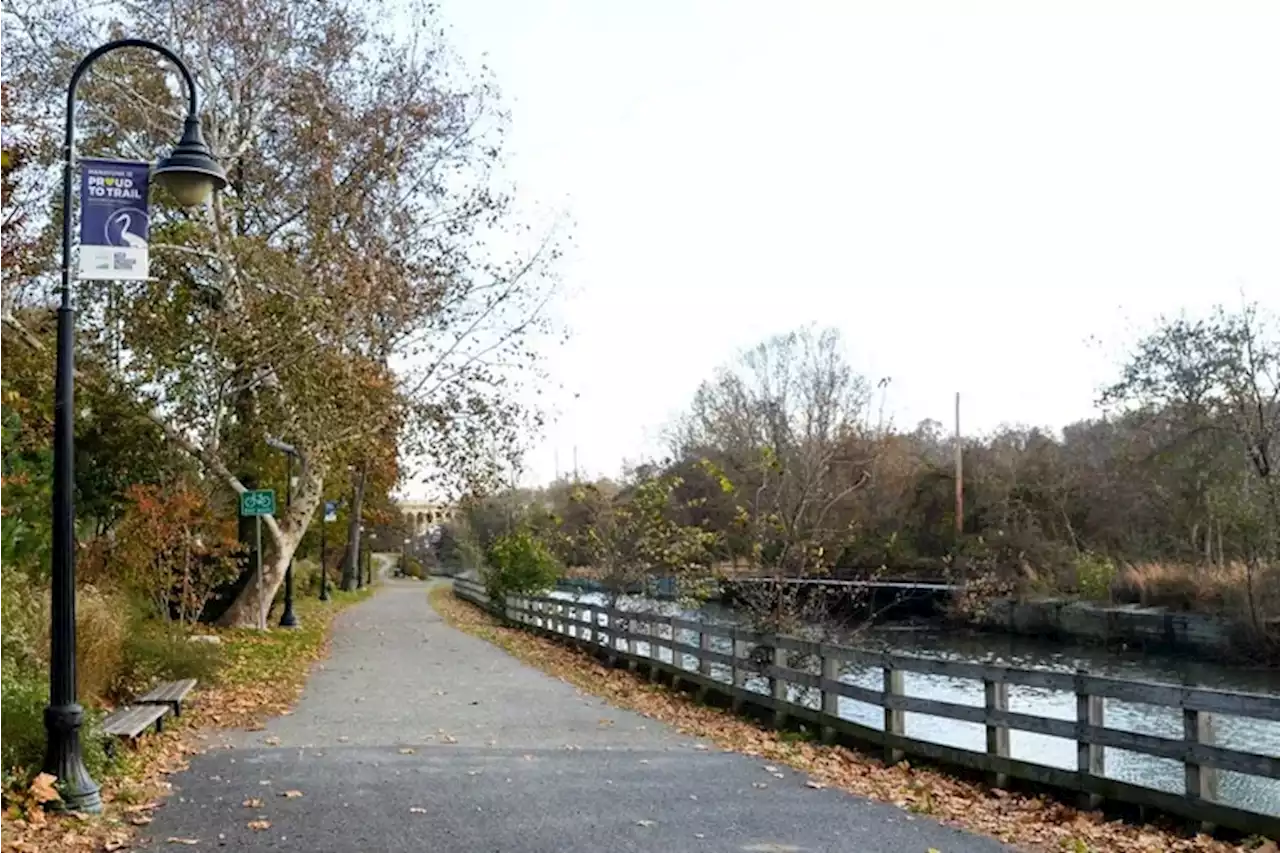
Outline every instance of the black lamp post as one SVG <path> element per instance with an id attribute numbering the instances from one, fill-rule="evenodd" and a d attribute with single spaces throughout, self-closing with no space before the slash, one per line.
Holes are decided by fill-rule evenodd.
<path id="1" fill-rule="evenodd" d="M 173 62 L 183 79 L 189 101 L 182 137 L 170 154 L 155 165 L 152 174 L 182 205 L 198 205 L 227 184 L 225 174 L 203 141 L 198 113 L 197 93 L 191 73 L 175 53 L 160 45 L 143 39 L 123 39 L 102 45 L 85 56 L 73 71 L 67 91 L 62 198 L 62 258 L 60 300 L 57 318 L 52 510 L 50 705 L 45 710 L 47 747 L 43 770 L 58 778 L 63 805 L 70 810 L 97 813 L 102 807 L 99 788 L 83 765 L 79 735 L 84 711 L 77 701 L 76 683 L 74 449 L 74 313 L 71 290 L 72 186 L 75 163 L 74 109 L 78 84 L 89 67 L 102 56 L 119 48 L 136 47 L 155 51 Z"/>
<path id="2" fill-rule="evenodd" d="M 330 601 L 327 583 L 326 556 L 326 527 L 328 522 L 327 513 L 328 508 L 327 504 L 323 504 L 321 515 L 320 538 L 320 586 L 319 601 Z"/>
<path id="3" fill-rule="evenodd" d="M 366 551 L 366 586 L 371 586 L 373 581 L 372 570 L 372 556 L 374 552 L 374 541 L 376 538 L 376 531 L 369 531 L 369 542 Z"/>
<path id="4" fill-rule="evenodd" d="M 359 532 L 355 552 L 353 556 L 356 582 L 356 589 L 362 589 L 364 573 L 362 569 L 362 548 L 367 548 L 367 544 L 364 541 L 364 525 L 358 527 Z"/>
<path id="5" fill-rule="evenodd" d="M 285 598 L 283 611 L 279 625 L 283 628 L 296 628 L 299 624 L 293 609 L 293 555 L 291 554 L 286 570 L 285 581 Z M 269 446 L 286 454 L 287 460 L 286 499 L 286 514 L 291 507 L 293 473 L 293 461 L 297 453 L 296 449 L 291 445 L 277 439 L 269 438 L 265 441 Z"/>

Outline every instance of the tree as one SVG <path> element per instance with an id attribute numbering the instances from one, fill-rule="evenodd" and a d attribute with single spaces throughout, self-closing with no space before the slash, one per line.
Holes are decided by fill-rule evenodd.
<path id="1" fill-rule="evenodd" d="M 749 560 L 791 574 L 802 574 L 820 566 L 845 543 L 847 529 L 837 521 L 840 509 L 869 481 L 876 442 L 866 422 L 870 400 L 869 384 L 846 361 L 839 332 L 831 328 L 815 334 L 808 328 L 773 338 L 744 354 L 738 364 L 720 370 L 715 379 L 699 387 L 689 413 L 676 430 L 673 442 L 679 456 L 711 457 L 739 489 L 737 523 L 750 546 Z"/>
<path id="2" fill-rule="evenodd" d="M 124 352 L 112 379 L 149 404 L 163 434 L 230 492 L 266 484 L 263 439 L 272 434 L 299 448 L 303 471 L 291 513 L 264 521 L 274 551 L 264 565 L 263 585 L 269 600 L 324 494 L 325 477 L 392 433 L 411 451 L 427 452 L 440 476 L 455 484 L 486 471 L 479 440 L 515 439 L 514 395 L 532 363 L 529 342 L 541 329 L 554 282 L 545 273 L 557 254 L 553 242 L 508 240 L 512 255 L 502 259 L 487 247 L 512 223 L 506 198 L 490 179 L 504 118 L 495 108 L 490 84 L 458 82 L 428 8 L 368 4 L 358 9 L 332 0 L 296 5 L 279 0 L 167 1 L 116 8 L 120 18 L 106 22 L 70 2 L 7 4 L 6 82 L 22 89 L 21 122 L 33 137 L 48 141 L 61 133 L 57 107 L 72 63 L 96 44 L 122 31 L 163 42 L 189 59 L 204 101 L 204 133 L 229 173 L 230 185 L 206 210 L 184 211 L 157 204 L 151 221 L 153 280 L 116 286 L 78 282 L 82 347 Z M 149 159 L 171 142 L 183 108 L 157 57 L 133 50 L 110 55 L 84 80 L 80 124 L 83 148 L 97 154 Z M 241 592 L 221 616 L 226 624 L 253 624 L 260 606 L 252 579 L 241 578 Z"/>
<path id="3" fill-rule="evenodd" d="M 1105 390 L 1104 399 L 1113 404 L 1133 407 L 1150 422 L 1163 420 L 1168 424 L 1157 451 L 1187 458 L 1188 500 L 1195 515 L 1185 520 L 1195 545 L 1202 541 L 1206 561 L 1213 561 L 1215 531 L 1220 543 L 1224 523 L 1239 531 L 1248 550 L 1250 610 L 1256 625 L 1261 619 L 1253 586 L 1258 565 L 1280 560 L 1280 474 L 1275 464 L 1280 455 L 1280 325 L 1253 303 L 1232 314 L 1219 305 L 1207 319 L 1168 319 L 1137 344 L 1118 382 Z M 1222 458 L 1222 447 L 1232 447 L 1236 460 Z"/>
<path id="4" fill-rule="evenodd" d="M 592 569 L 593 576 L 602 583 L 611 607 L 635 585 L 654 575 L 674 577 L 681 586 L 680 593 L 696 598 L 701 591 L 698 583 L 708 576 L 717 534 L 704 528 L 681 524 L 677 519 L 679 508 L 674 498 L 683 481 L 671 474 L 654 475 L 641 471 L 613 501 L 590 508 L 590 523 L 561 535 L 560 546 L 583 559 Z M 600 493 L 581 487 L 571 492 L 570 501 L 583 506 Z"/>

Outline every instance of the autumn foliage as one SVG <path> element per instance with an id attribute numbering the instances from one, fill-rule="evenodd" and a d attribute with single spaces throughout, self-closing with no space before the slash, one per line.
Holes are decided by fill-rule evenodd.
<path id="1" fill-rule="evenodd" d="M 234 577 L 237 567 L 235 558 L 239 549 L 234 521 L 212 507 L 207 493 L 197 485 L 180 481 L 161 484 L 136 484 L 127 489 L 125 513 L 113 536 L 95 540 L 93 557 L 87 561 L 85 574 L 90 578 L 114 571 L 128 588 L 147 598 L 156 616 L 191 626 L 198 621 L 216 587 Z"/>

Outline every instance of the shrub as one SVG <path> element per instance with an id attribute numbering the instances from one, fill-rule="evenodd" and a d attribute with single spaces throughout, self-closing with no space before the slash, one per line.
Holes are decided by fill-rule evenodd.
<path id="1" fill-rule="evenodd" d="M 47 677 L 10 677 L 7 673 L 0 684 L 0 714 L 3 718 L 4 733 L 0 748 L 0 762 L 3 766 L 3 784 L 7 788 L 13 785 L 24 786 L 40 770 L 44 757 L 46 741 L 44 710 L 49 700 Z M 100 780 L 107 775 L 110 763 L 106 755 L 104 738 L 100 729 L 101 714 L 86 708 L 85 720 L 80 732 L 83 758 L 90 775 Z"/>
<path id="2" fill-rule="evenodd" d="M 1083 597 L 1090 600 L 1109 600 L 1113 583 L 1117 575 L 1117 568 L 1114 562 L 1105 556 L 1084 552 L 1077 556 L 1074 563 L 1076 579 L 1076 590 Z"/>
<path id="3" fill-rule="evenodd" d="M 545 543 L 526 530 L 498 537 L 489 549 L 487 566 L 480 571 L 490 597 L 496 601 L 509 594 L 532 594 L 544 591 L 554 585 L 560 574 L 561 566 Z"/>
<path id="4" fill-rule="evenodd" d="M 48 601 L 47 592 L 33 583 L 28 575 L 16 569 L 7 558 L 0 566 L 0 624 L 4 625 L 0 637 L 0 658 L 4 675 L 33 674 L 42 669 L 48 656 L 47 634 L 48 630 Z"/>
<path id="5" fill-rule="evenodd" d="M 217 586 L 236 578 L 238 568 L 235 556 L 239 550 L 235 520 L 220 517 L 210 505 L 209 497 L 201 486 L 179 481 L 158 485 L 132 485 L 127 492 L 128 505 L 113 538 L 100 537 L 86 558 L 84 576 L 90 579 L 101 577 L 121 577 L 129 589 L 147 598 L 157 616 L 190 624 L 198 620 Z"/>

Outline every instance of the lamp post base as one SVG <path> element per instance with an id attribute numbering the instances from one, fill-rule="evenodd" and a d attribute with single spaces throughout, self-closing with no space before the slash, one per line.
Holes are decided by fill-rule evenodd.
<path id="1" fill-rule="evenodd" d="M 284 607 L 279 625 L 283 628 L 297 628 L 299 623 L 294 613 L 293 578 L 293 565 L 291 559 L 286 571 Z"/>
<path id="2" fill-rule="evenodd" d="M 103 807 L 99 787 L 89 774 L 82 761 L 79 734 L 83 719 L 83 708 L 77 704 L 46 707 L 44 715 L 48 741 L 44 770 L 57 778 L 56 786 L 62 799 L 49 805 L 64 811 L 78 811 L 93 814 L 101 813 Z"/>

